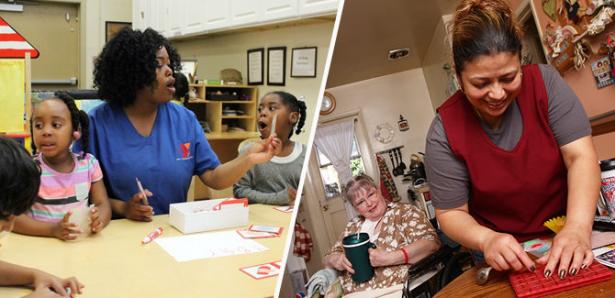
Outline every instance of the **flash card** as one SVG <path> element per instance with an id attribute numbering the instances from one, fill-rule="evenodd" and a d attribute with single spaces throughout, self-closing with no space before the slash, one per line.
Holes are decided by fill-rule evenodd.
<path id="1" fill-rule="evenodd" d="M 277 234 L 279 235 L 282 231 L 283 229 L 282 227 L 270 226 L 266 226 L 250 225 L 248 229 L 249 231 L 264 232 L 272 233 Z"/>
<path id="2" fill-rule="evenodd" d="M 272 133 L 276 133 L 277 135 L 276 130 L 277 117 L 278 115 L 276 111 L 273 116 L 272 124 L 271 127 L 270 134 Z"/>
<path id="3" fill-rule="evenodd" d="M 272 233 L 266 232 L 255 231 L 245 230 L 237 230 L 237 233 L 242 237 L 246 239 L 251 239 L 268 238 L 279 237 L 279 234 Z"/>
<path id="4" fill-rule="evenodd" d="M 258 265 L 240 268 L 240 270 L 256 280 L 258 280 L 270 277 L 277 276 L 280 271 L 281 261 L 277 261 L 275 262 L 267 263 Z"/>
<path id="5" fill-rule="evenodd" d="M 291 206 L 279 206 L 272 208 L 274 209 L 281 212 L 288 213 L 292 213 L 293 211 L 293 207 Z"/>
<path id="6" fill-rule="evenodd" d="M 551 240 L 547 238 L 536 238 L 522 243 L 524 249 L 527 253 L 531 254 L 537 258 L 539 258 L 546 254 L 551 247 Z"/>

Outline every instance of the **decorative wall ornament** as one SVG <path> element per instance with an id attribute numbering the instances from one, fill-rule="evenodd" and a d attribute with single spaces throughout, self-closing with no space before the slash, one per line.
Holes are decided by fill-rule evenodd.
<path id="1" fill-rule="evenodd" d="M 549 23 L 546 27 L 544 41 L 549 51 L 550 63 L 556 67 L 561 74 L 574 66 L 575 71 L 583 67 L 595 53 L 593 53 L 589 38 L 603 32 L 608 24 L 612 23 L 615 13 L 615 0 L 568 0 L 558 1 L 542 0 L 544 13 L 550 16 L 552 6 L 555 5 L 557 14 L 557 20 L 555 24 Z"/>
<path id="2" fill-rule="evenodd" d="M 551 20 L 556 21 L 557 14 L 556 9 L 557 4 L 556 0 L 542 0 L 542 5 L 544 13 L 548 16 Z"/>
<path id="3" fill-rule="evenodd" d="M 376 128 L 374 136 L 376 140 L 383 144 L 387 144 L 391 142 L 393 140 L 395 132 L 394 133 L 393 127 L 387 122 L 383 122 L 385 123 L 378 124 Z"/>

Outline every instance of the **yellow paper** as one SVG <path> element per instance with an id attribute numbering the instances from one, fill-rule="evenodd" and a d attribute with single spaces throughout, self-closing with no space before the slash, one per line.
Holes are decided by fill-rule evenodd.
<path id="1" fill-rule="evenodd" d="M 566 216 L 557 216 L 559 217 L 552 218 L 544 222 L 544 226 L 548 228 L 554 232 L 557 233 L 564 227 L 566 220 Z"/>
<path id="2" fill-rule="evenodd" d="M 0 59 L 0 132 L 7 132 L 12 133 L 19 132 L 24 133 L 24 116 L 25 108 L 24 104 L 25 96 L 25 63 L 23 59 Z"/>

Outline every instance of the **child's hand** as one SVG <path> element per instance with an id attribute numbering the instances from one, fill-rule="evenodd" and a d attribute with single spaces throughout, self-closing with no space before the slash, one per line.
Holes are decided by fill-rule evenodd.
<path id="1" fill-rule="evenodd" d="M 28 295 L 24 296 L 24 298 L 53 298 L 70 297 L 68 296 L 62 296 L 56 293 L 48 288 L 39 288 L 41 289 L 36 289 L 31 293 Z"/>
<path id="2" fill-rule="evenodd" d="M 280 153 L 282 148 L 282 143 L 275 133 L 272 133 L 268 138 L 254 143 L 247 152 L 250 156 L 250 160 L 255 164 L 259 164 L 267 162 L 275 155 Z"/>
<path id="3" fill-rule="evenodd" d="M 297 193 L 296 189 L 289 187 L 288 190 L 288 192 L 289 206 L 294 207 L 294 205 Z"/>
<path id="4" fill-rule="evenodd" d="M 92 207 L 90 211 L 90 228 L 92 233 L 96 233 L 102 230 L 103 228 L 103 224 L 101 220 L 100 219 L 99 211 L 97 207 Z"/>
<path id="5" fill-rule="evenodd" d="M 69 221 L 70 216 L 72 215 L 72 211 L 68 211 L 60 222 L 57 223 L 53 230 L 53 235 L 57 238 L 63 240 L 75 240 L 82 232 L 80 228 L 76 224 Z"/>
<path id="6" fill-rule="evenodd" d="M 85 286 L 76 279 L 77 278 L 72 277 L 65 279 L 63 279 L 42 271 L 36 270 L 33 273 L 33 284 L 35 291 L 26 297 L 69 297 L 66 288 L 70 288 L 71 296 L 72 298 L 76 294 L 81 294 L 81 289 Z"/>
<path id="7" fill-rule="evenodd" d="M 142 204 L 143 199 L 143 194 L 140 192 L 134 194 L 131 199 L 125 203 L 125 208 L 124 215 L 126 218 L 138 221 L 148 221 L 146 222 L 152 221 L 153 212 L 153 208 L 151 206 Z M 153 195 L 149 190 L 145 189 L 144 191 L 149 198 Z"/>

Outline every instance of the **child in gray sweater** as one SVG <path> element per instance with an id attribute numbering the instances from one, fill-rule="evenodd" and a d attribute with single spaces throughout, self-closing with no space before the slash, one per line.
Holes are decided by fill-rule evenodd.
<path id="1" fill-rule="evenodd" d="M 305 122 L 306 112 L 306 106 L 304 102 L 299 100 L 292 94 L 281 91 L 275 91 L 267 94 L 262 98 L 258 108 L 258 130 L 262 139 L 268 138 L 273 129 L 283 144 L 281 152 L 266 163 L 257 165 L 250 169 L 234 186 L 234 196 L 238 198 L 248 198 L 250 203 L 281 205 L 294 205 L 297 187 L 299 183 L 306 150 L 306 146 L 290 140 L 293 133 L 300 133 Z M 239 149 L 241 154 L 248 150 L 248 146 Z"/>

